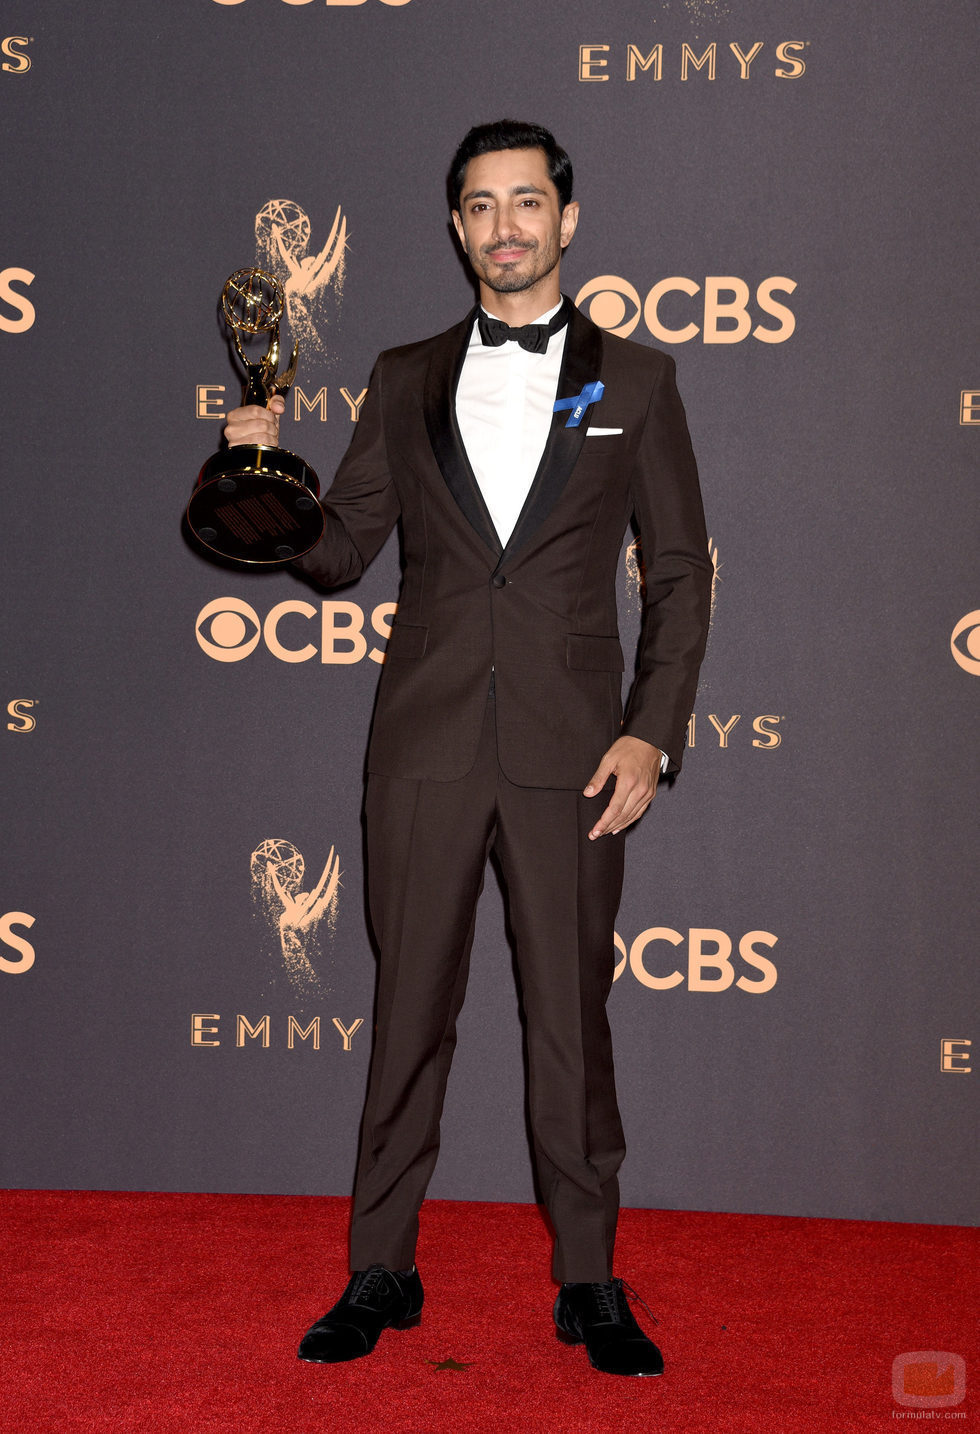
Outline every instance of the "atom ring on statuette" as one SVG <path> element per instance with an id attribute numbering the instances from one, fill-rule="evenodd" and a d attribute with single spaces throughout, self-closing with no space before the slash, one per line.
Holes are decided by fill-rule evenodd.
<path id="1" fill-rule="evenodd" d="M 222 314 L 231 329 L 252 335 L 275 329 L 283 314 L 285 301 L 283 287 L 277 278 L 263 270 L 253 268 L 236 271 L 225 283 L 221 297 Z"/>
<path id="2" fill-rule="evenodd" d="M 314 470 L 299 456 L 283 448 L 260 444 L 243 444 L 217 451 L 202 467 L 186 511 L 186 523 L 200 544 L 211 552 L 245 565 L 272 565 L 285 563 L 308 552 L 321 538 L 324 518 L 319 503 L 319 480 Z M 273 395 L 286 395 L 295 377 L 299 346 L 295 342 L 287 368 L 279 374 L 280 348 L 279 323 L 285 308 L 284 290 L 278 278 L 263 269 L 239 269 L 226 281 L 221 294 L 221 311 L 246 374 L 241 404 L 267 406 Z M 269 336 L 266 352 L 257 358 L 250 358 L 241 337 Z"/>

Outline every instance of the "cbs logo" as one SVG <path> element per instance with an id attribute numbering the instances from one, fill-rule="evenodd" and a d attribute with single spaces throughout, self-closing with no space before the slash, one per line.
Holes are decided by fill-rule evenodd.
<path id="1" fill-rule="evenodd" d="M 16 285 L 30 286 L 35 277 L 33 272 L 18 267 L 8 267 L 0 272 L 0 330 L 14 334 L 25 332 L 33 326 L 36 316 L 35 308 L 29 299 L 17 290 Z M 5 311 L 4 306 L 14 310 L 14 317 Z"/>
<path id="2" fill-rule="evenodd" d="M 757 322 L 750 310 L 753 300 L 749 284 L 735 276 L 706 276 L 703 286 L 683 276 L 670 276 L 656 282 L 643 299 L 631 282 L 614 275 L 601 275 L 585 284 L 574 301 L 600 328 L 624 338 L 632 334 L 642 318 L 651 335 L 660 342 L 672 344 L 688 342 L 700 333 L 705 344 L 736 344 L 751 336 L 767 344 L 783 343 L 791 337 L 797 324 L 793 312 L 773 296 L 777 294 L 791 295 L 797 287 L 795 280 L 782 276 L 770 276 L 757 285 L 753 307 L 775 321 L 774 325 Z M 670 311 L 679 317 L 678 308 L 690 318 L 676 327 L 667 325 L 660 309 L 670 295 Z M 673 297 L 679 294 L 687 297 L 680 301 Z"/>
<path id="3" fill-rule="evenodd" d="M 251 656 L 261 641 L 274 658 L 287 663 L 301 663 L 313 659 L 319 650 L 321 663 L 341 665 L 355 664 L 367 657 L 380 664 L 384 661 L 384 648 L 369 647 L 364 631 L 367 613 L 356 603 L 340 600 L 324 600 L 319 607 L 299 599 L 284 600 L 271 608 L 263 621 L 252 606 L 234 597 L 222 597 L 209 602 L 197 615 L 195 633 L 200 649 L 213 660 L 226 663 L 237 662 Z M 387 641 L 396 604 L 387 601 L 376 606 L 369 617 L 372 631 Z"/>
<path id="4" fill-rule="evenodd" d="M 31 969 L 35 961 L 35 949 L 23 936 L 16 934 L 15 927 L 23 927 L 29 930 L 34 924 L 35 918 L 27 913 L 18 911 L 11 911 L 0 915 L 0 947 L 5 947 L 18 953 L 18 959 L 14 960 L 0 952 L 0 971 L 10 974 L 21 974 Z"/>
<path id="5" fill-rule="evenodd" d="M 620 956 L 614 972 L 614 981 L 621 976 L 628 965 L 633 975 L 642 985 L 654 990 L 667 990 L 683 984 L 686 976 L 687 988 L 692 991 L 716 992 L 727 990 L 733 983 L 743 991 L 762 995 L 776 985 L 777 969 L 774 963 L 756 948 L 774 948 L 778 938 L 770 932 L 758 930 L 747 932 L 738 942 L 738 958 L 757 975 L 737 974 L 733 962 L 734 942 L 724 931 L 711 928 L 691 928 L 686 935 L 667 927 L 652 927 L 640 933 L 628 948 L 619 933 L 614 933 L 614 944 Z M 678 952 L 686 945 L 686 960 Z"/>
<path id="6" fill-rule="evenodd" d="M 954 627 L 950 640 L 951 652 L 958 665 L 965 671 L 974 675 L 980 675 L 980 609 L 967 613 Z"/>
<path id="7" fill-rule="evenodd" d="M 30 57 L 27 53 L 27 47 L 31 42 L 30 37 L 22 36 L 9 36 L 0 41 L 0 52 L 5 57 L 2 63 L 2 71 L 14 74 L 26 74 L 31 68 L 32 62 Z"/>

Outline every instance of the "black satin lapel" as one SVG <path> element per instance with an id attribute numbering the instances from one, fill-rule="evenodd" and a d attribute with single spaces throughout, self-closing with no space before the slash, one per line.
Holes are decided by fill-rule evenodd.
<path id="1" fill-rule="evenodd" d="M 590 408 L 577 427 L 567 428 L 568 409 L 554 414 L 548 439 L 525 503 L 502 558 L 503 563 L 523 546 L 550 513 L 561 496 L 581 452 L 591 415 Z M 579 395 L 586 384 L 600 377 L 602 357 L 602 331 L 573 307 L 571 312 L 556 397 L 560 399 Z"/>
<path id="2" fill-rule="evenodd" d="M 502 547 L 467 456 L 458 427 L 455 408 L 455 395 L 472 327 L 473 313 L 461 326 L 462 337 L 460 342 L 447 341 L 431 362 L 426 377 L 423 401 L 425 421 L 432 449 L 450 494 L 474 531 L 495 555 L 500 555 Z"/>

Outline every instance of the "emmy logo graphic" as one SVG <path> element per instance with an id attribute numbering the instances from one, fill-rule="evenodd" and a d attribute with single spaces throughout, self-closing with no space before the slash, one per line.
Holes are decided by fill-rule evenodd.
<path id="1" fill-rule="evenodd" d="M 304 210 L 291 200 L 274 199 L 268 201 L 255 217 L 256 263 L 278 276 L 283 284 L 291 335 L 306 353 L 326 354 L 326 345 L 320 331 L 327 321 L 324 303 L 326 292 L 331 289 L 339 305 L 342 296 L 346 270 L 347 222 L 338 206 L 326 244 L 316 252 L 310 252 L 311 222 Z"/>
<path id="2" fill-rule="evenodd" d="M 295 990 L 309 994 L 320 985 L 311 959 L 317 928 L 324 916 L 331 934 L 335 928 L 341 874 L 339 858 L 332 846 L 319 881 L 311 891 L 304 890 L 305 863 L 302 853 L 289 841 L 268 838 L 252 854 L 250 860 L 253 900 L 277 935 L 286 976 Z"/>
<path id="3" fill-rule="evenodd" d="M 641 540 L 638 538 L 628 545 L 625 556 L 626 581 L 627 595 L 637 610 L 642 610 L 645 593 L 645 569 L 642 556 Z M 710 613 L 709 623 L 713 623 L 715 614 L 716 594 L 721 564 L 719 560 L 717 543 L 709 536 L 708 541 L 708 552 L 712 565 L 712 575 Z"/>

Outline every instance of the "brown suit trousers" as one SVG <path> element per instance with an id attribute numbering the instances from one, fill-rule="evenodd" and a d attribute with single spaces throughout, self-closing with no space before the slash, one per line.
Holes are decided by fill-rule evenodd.
<path id="1" fill-rule="evenodd" d="M 489 698 L 475 766 L 463 777 L 449 783 L 369 776 L 366 804 L 370 910 L 380 952 L 376 1039 L 363 1124 L 351 1232 L 351 1267 L 360 1270 L 373 1263 L 404 1270 L 414 1262 L 418 1212 L 436 1161 L 443 1099 L 456 1039 L 455 1028 L 465 991 L 476 908 L 487 860 L 494 853 L 505 883 L 523 998 L 529 1080 L 528 1100 L 537 1178 L 555 1234 L 553 1272 L 556 1279 L 589 1282 L 610 1279 L 618 1203 L 617 1173 L 625 1150 L 615 1091 L 610 1034 L 605 1009 L 614 969 L 613 929 L 623 879 L 623 834 L 588 841 L 588 833 L 610 792 L 588 799 L 575 791 L 519 787 L 504 777 L 497 760 L 495 702 Z"/>

